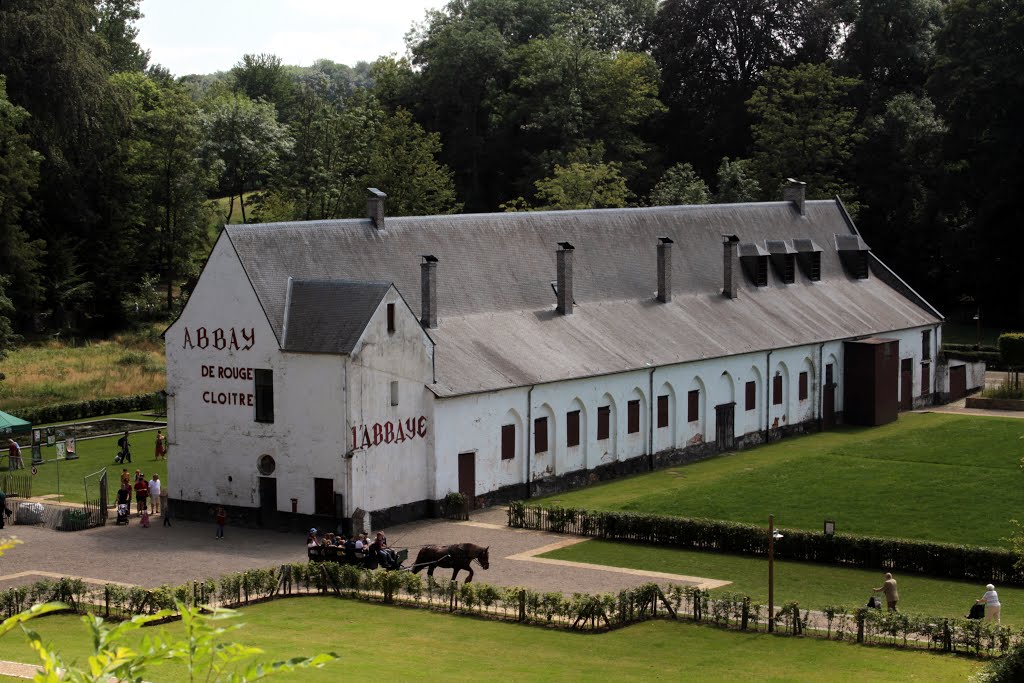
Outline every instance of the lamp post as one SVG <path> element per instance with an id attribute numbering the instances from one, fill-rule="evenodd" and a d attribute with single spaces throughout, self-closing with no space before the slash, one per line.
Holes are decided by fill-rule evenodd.
<path id="1" fill-rule="evenodd" d="M 981 342 L 981 325 L 980 306 L 973 318 L 976 323 L 976 330 L 977 334 L 976 339 L 977 343 L 975 348 L 980 352 Z"/>
<path id="2" fill-rule="evenodd" d="M 776 532 L 774 526 L 774 515 L 769 515 L 768 538 L 768 632 L 774 632 L 774 541 L 783 538 L 783 534 Z"/>

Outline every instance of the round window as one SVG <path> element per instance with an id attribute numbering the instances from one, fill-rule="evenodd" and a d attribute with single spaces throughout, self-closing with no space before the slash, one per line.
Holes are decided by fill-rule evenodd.
<path id="1" fill-rule="evenodd" d="M 266 454 L 259 456 L 258 463 L 258 470 L 260 474 L 265 476 L 270 475 L 275 471 L 276 465 L 274 458 L 271 455 Z"/>

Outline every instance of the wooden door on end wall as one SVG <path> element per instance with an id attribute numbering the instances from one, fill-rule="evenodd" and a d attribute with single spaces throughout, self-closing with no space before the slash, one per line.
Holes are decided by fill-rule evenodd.
<path id="1" fill-rule="evenodd" d="M 900 410 L 911 410 L 913 406 L 912 397 L 913 375 L 913 359 L 902 359 L 900 366 Z"/>
<path id="2" fill-rule="evenodd" d="M 458 457 L 458 473 L 459 491 L 466 499 L 468 509 L 475 509 L 476 498 L 475 493 L 476 486 L 475 471 L 475 452 L 468 452 L 466 453 L 460 453 Z"/>
<path id="3" fill-rule="evenodd" d="M 835 390 L 837 385 L 834 381 L 833 370 L 833 363 L 826 364 L 825 377 L 822 399 L 822 430 L 832 429 L 835 425 Z"/>
<path id="4" fill-rule="evenodd" d="M 735 403 L 731 402 L 732 403 L 722 404 L 715 407 L 716 413 L 716 442 L 720 450 L 728 450 L 735 447 Z"/>
<path id="5" fill-rule="evenodd" d="M 272 477 L 259 477 L 259 483 L 260 505 L 260 526 L 273 528 L 277 526 L 277 493 L 276 478 Z"/>

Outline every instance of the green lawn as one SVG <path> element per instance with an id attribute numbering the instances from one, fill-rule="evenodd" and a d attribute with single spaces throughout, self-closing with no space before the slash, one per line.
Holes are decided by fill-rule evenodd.
<path id="1" fill-rule="evenodd" d="M 268 660 L 333 651 L 342 658 L 320 670 L 304 671 L 277 680 L 332 681 L 372 677 L 390 680 L 522 680 L 532 681 L 625 680 L 721 680 L 821 681 L 824 676 L 833 681 L 963 681 L 981 667 L 978 661 L 965 658 L 825 641 L 723 631 L 715 628 L 663 621 L 649 622 L 605 634 L 572 633 L 330 598 L 301 598 L 261 604 L 243 610 L 244 629 L 232 634 L 232 639 L 264 649 Z M 83 626 L 73 617 L 57 616 L 37 621 L 33 627 L 67 657 L 84 661 L 89 646 Z M 17 632 L 0 639 L 0 659 L 35 662 L 34 656 Z M 183 669 L 167 665 L 151 669 L 144 678 L 154 682 L 187 680 Z"/>
<path id="2" fill-rule="evenodd" d="M 767 559 L 687 550 L 650 547 L 593 540 L 546 553 L 542 557 L 732 581 L 730 585 L 710 592 L 715 593 L 738 593 L 748 595 L 756 602 L 767 604 Z M 871 589 L 880 586 L 884 579 L 882 571 L 836 567 L 828 565 L 776 560 L 775 564 L 775 606 L 796 600 L 804 608 L 819 610 L 829 605 L 841 605 L 851 608 L 863 606 L 871 594 Z M 983 585 L 896 572 L 895 577 L 898 583 L 901 611 L 937 617 L 964 617 L 973 602 L 985 592 Z M 1002 624 L 1024 627 L 1024 589 L 998 586 L 998 591 L 1003 605 Z"/>
<path id="3" fill-rule="evenodd" d="M 131 473 L 140 468 L 148 477 L 155 473 L 159 474 L 162 482 L 167 482 L 167 460 L 156 461 L 154 456 L 155 430 L 131 435 L 130 439 L 133 463 L 121 465 L 114 463 L 114 457 L 119 449 L 116 442 L 120 435 L 76 441 L 76 450 L 79 456 L 76 460 L 55 461 L 55 447 L 42 446 L 44 464 L 37 466 L 38 472 L 32 479 L 32 496 L 61 493 L 60 501 L 82 503 L 85 497 L 83 478 L 106 467 L 108 474 L 108 502 L 114 503 L 122 467 L 127 467 Z M 23 447 L 22 456 L 26 466 L 25 472 L 30 472 L 31 448 Z M 133 419 L 151 419 L 139 413 L 123 413 L 113 417 L 125 417 Z M 132 429 L 143 429 L 145 425 L 140 425 Z M 18 500 L 12 497 L 11 502 Z"/>
<path id="4" fill-rule="evenodd" d="M 719 519 L 765 525 L 771 512 L 778 527 L 820 530 L 825 519 L 836 520 L 838 531 L 888 537 L 898 537 L 988 546 L 1004 546 L 1010 519 L 1024 515 L 1024 474 L 1018 465 L 1024 453 L 1024 421 L 1016 419 L 930 414 L 901 414 L 898 421 L 878 428 L 849 428 L 790 439 L 690 465 L 681 466 L 539 499 L 541 504 Z"/>

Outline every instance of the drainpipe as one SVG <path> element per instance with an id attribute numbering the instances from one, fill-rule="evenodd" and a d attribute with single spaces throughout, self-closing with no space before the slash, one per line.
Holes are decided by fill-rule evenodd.
<path id="1" fill-rule="evenodd" d="M 532 497 L 532 454 L 534 441 L 533 434 L 534 424 L 532 418 L 532 395 L 535 385 L 532 385 L 528 391 L 527 421 L 526 436 L 527 434 L 526 455 L 526 474 L 527 496 L 528 499 Z M 552 447 L 549 443 L 549 449 Z"/>
<path id="2" fill-rule="evenodd" d="M 766 358 L 766 373 L 765 377 L 766 395 L 765 407 L 766 421 L 764 431 L 765 438 L 764 439 L 765 443 L 767 444 L 769 440 L 770 418 L 771 396 L 770 360 L 772 354 L 772 350 L 768 350 Z"/>
<path id="3" fill-rule="evenodd" d="M 649 373 L 649 402 L 650 406 L 649 429 L 649 446 L 648 451 L 649 467 L 649 471 L 654 471 L 654 455 L 653 446 L 655 415 L 655 397 L 653 393 L 653 376 L 656 368 L 652 367 Z"/>
<path id="4" fill-rule="evenodd" d="M 819 432 L 823 430 L 823 397 L 824 383 L 823 348 L 823 342 L 819 344 L 819 372 L 818 395 L 817 399 L 818 407 L 818 417 L 817 419 Z"/>
<path id="5" fill-rule="evenodd" d="M 354 458 L 355 444 L 352 450 L 346 449 L 345 458 L 345 473 L 344 508 L 343 512 L 344 516 L 351 518 L 354 509 L 352 503 Z M 343 388 L 346 411 L 347 426 L 350 430 L 353 426 L 352 413 L 350 403 L 351 394 L 349 385 L 348 368 L 350 357 L 345 359 L 342 367 L 343 371 Z"/>

